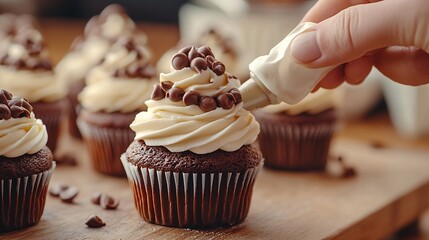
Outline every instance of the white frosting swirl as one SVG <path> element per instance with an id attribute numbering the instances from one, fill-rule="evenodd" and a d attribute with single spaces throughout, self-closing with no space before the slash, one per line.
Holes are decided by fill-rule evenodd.
<path id="1" fill-rule="evenodd" d="M 129 78 L 125 77 L 120 78 L 113 76 L 116 70 L 137 63 L 141 66 L 145 66 L 147 61 L 146 58 L 138 59 L 136 51 L 129 52 L 124 48 L 109 53 L 103 63 L 90 71 L 86 79 L 87 85 L 78 96 L 79 101 L 85 109 L 95 112 L 97 111 L 114 112 L 131 112 L 146 109 L 145 101 L 149 99 L 154 85 L 158 82 L 154 79 Z"/>
<path id="2" fill-rule="evenodd" d="M 99 63 L 109 49 L 110 45 L 109 41 L 101 38 L 95 37 L 90 37 L 80 44 L 82 44 L 80 49 L 70 52 L 59 62 L 55 68 L 55 71 L 57 75 L 59 80 L 67 84 L 75 82 L 84 81 L 86 75 L 95 65 Z"/>
<path id="3" fill-rule="evenodd" d="M 144 140 L 147 145 L 152 146 L 163 146 L 172 152 L 180 152 L 188 150 L 198 154 L 206 154 L 220 149 L 228 152 L 235 151 L 244 145 L 253 143 L 256 139 L 259 132 L 259 125 L 248 111 L 244 110 L 241 103 L 230 109 L 217 108 L 213 111 L 205 112 L 195 105 L 186 106 L 183 101 L 173 102 L 167 98 L 157 101 L 151 100 L 145 101 L 149 109 L 138 114 L 130 127 L 136 132 L 135 140 Z M 199 73 L 194 72 L 189 68 L 185 68 L 181 70 L 176 70 L 168 74 L 161 74 L 160 81 L 173 81 L 174 87 L 178 87 L 188 91 L 193 90 L 204 96 L 215 96 L 221 92 L 226 92 L 233 88 L 238 88 L 240 84 L 239 80 L 230 78 L 225 74 L 218 76 L 210 70 L 206 70 Z"/>
<path id="4" fill-rule="evenodd" d="M 51 102 L 56 101 L 65 97 L 66 93 L 66 88 L 61 82 L 56 79 L 56 77 L 52 71 L 40 71 L 22 70 L 20 69 L 16 70 L 8 67 L 2 66 L 0 69 L 0 87 L 14 93 L 14 95 L 19 96 L 25 98 L 30 102 L 36 102 L 40 101 L 47 102 Z"/>
<path id="5" fill-rule="evenodd" d="M 297 115 L 302 113 L 317 114 L 329 109 L 332 109 L 337 107 L 339 103 L 339 98 L 338 91 L 332 90 L 319 89 L 317 92 L 308 95 L 301 101 L 295 105 L 291 105 L 284 102 L 277 104 L 268 106 L 263 108 L 264 111 L 276 114 L 277 113 L 286 113 L 290 115 Z"/>
<path id="6" fill-rule="evenodd" d="M 33 112 L 31 113 L 30 118 L 22 117 L 24 118 L 11 118 L 7 120 L 0 120 L 0 155 L 10 158 L 14 158 L 26 154 L 33 154 L 41 150 L 46 145 L 48 138 L 46 128 L 40 119 L 36 119 Z"/>

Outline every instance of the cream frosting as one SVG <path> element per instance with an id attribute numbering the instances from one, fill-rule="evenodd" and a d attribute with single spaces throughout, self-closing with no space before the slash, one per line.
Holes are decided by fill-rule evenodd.
<path id="1" fill-rule="evenodd" d="M 158 101 L 151 100 L 145 101 L 149 109 L 138 114 L 131 125 L 131 129 L 136 132 L 135 140 L 144 140 L 147 145 L 152 146 L 163 146 L 172 152 L 182 152 L 188 150 L 198 154 L 206 154 L 220 149 L 228 152 L 235 151 L 244 145 L 251 144 L 255 141 L 259 132 L 259 125 L 251 114 L 247 111 L 243 109 L 243 102 L 230 109 L 224 109 L 219 107 L 212 111 L 206 112 L 202 111 L 199 106 L 193 105 L 187 106 L 181 101 L 173 103 L 170 99 L 166 98 Z M 160 75 L 160 81 L 170 81 L 174 83 L 173 87 L 179 87 L 186 91 L 193 90 L 204 96 L 215 96 L 219 93 L 228 91 L 233 88 L 237 88 L 241 85 L 238 79 L 230 78 L 225 74 L 218 76 L 209 69 L 197 73 L 189 68 L 183 68 L 183 69 Z"/>
<path id="2" fill-rule="evenodd" d="M 0 84 L 1 88 L 7 89 L 8 91 L 12 92 L 17 96 L 24 97 L 30 102 L 36 102 L 40 101 L 47 102 L 51 102 L 59 100 L 66 96 L 66 88 L 61 82 L 57 80 L 55 74 L 51 71 L 43 71 L 17 70 L 2 66 L 0 69 Z"/>
<path id="3" fill-rule="evenodd" d="M 55 68 L 55 72 L 57 75 L 59 80 L 67 84 L 75 82 L 84 81 L 86 75 L 94 66 L 100 62 L 110 47 L 110 42 L 104 39 L 96 37 L 90 37 L 82 43 L 81 49 L 69 52 L 57 65 Z"/>
<path id="4" fill-rule="evenodd" d="M 10 158 L 13 158 L 21 156 L 25 154 L 33 154 L 41 150 L 46 144 L 48 138 L 46 128 L 40 119 L 36 119 L 33 112 L 31 113 L 30 118 L 25 117 L 19 118 L 13 118 L 6 120 L 0 120 L 0 155 Z"/>
<path id="5" fill-rule="evenodd" d="M 145 101 L 149 99 L 152 92 L 153 86 L 158 82 L 154 79 L 149 79 L 122 77 L 115 77 L 114 74 L 116 70 L 123 68 L 136 63 L 140 66 L 147 66 L 147 58 L 143 57 L 139 59 L 136 51 L 129 52 L 125 47 L 112 51 L 107 54 L 103 63 L 90 71 L 86 79 L 86 86 L 78 96 L 79 101 L 85 109 L 95 112 L 97 111 L 114 112 L 132 112 L 146 109 Z"/>
<path id="6" fill-rule="evenodd" d="M 292 105 L 282 102 L 281 103 L 264 107 L 263 110 L 267 112 L 276 114 L 279 113 L 286 113 L 290 115 L 297 115 L 302 113 L 317 114 L 329 109 L 334 109 L 338 106 L 340 97 L 339 96 L 339 92 L 334 90 L 329 90 L 319 89 L 317 92 L 308 94 L 303 100 L 296 104 Z"/>
<path id="7" fill-rule="evenodd" d="M 241 90 L 243 95 L 243 100 L 248 110 L 254 107 L 261 107 L 257 103 L 254 98 L 257 97 L 261 103 L 266 103 L 268 97 L 270 103 L 278 103 L 282 101 L 290 104 L 294 104 L 302 100 L 305 96 L 309 94 L 319 81 L 329 73 L 336 66 L 332 66 L 321 68 L 309 68 L 302 64 L 296 62 L 290 53 L 290 46 L 293 40 L 302 33 L 310 31 L 314 31 L 312 27 L 316 25 L 315 23 L 306 22 L 298 25 L 295 29 L 270 51 L 268 55 L 261 56 L 255 59 L 249 66 L 251 73 L 252 80 L 242 86 Z M 265 94 L 254 96 L 250 94 L 255 91 L 250 88 L 258 86 Z M 253 106 L 247 106 L 247 99 L 253 100 Z M 251 81 L 257 82 L 257 85 L 251 83 Z"/>

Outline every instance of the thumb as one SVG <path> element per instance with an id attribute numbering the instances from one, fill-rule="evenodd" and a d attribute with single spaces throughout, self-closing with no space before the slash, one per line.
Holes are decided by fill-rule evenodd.
<path id="1" fill-rule="evenodd" d="M 348 62 L 361 57 L 373 50 L 389 46 L 414 46 L 429 51 L 429 29 L 428 25 L 429 15 L 429 1 L 425 0 L 404 1 L 402 0 L 391 0 L 373 3 L 356 5 L 343 10 L 336 15 L 321 22 L 311 31 L 303 33 L 294 39 L 291 45 L 291 54 L 297 61 L 312 67 L 323 67 L 333 65 L 337 65 Z"/>

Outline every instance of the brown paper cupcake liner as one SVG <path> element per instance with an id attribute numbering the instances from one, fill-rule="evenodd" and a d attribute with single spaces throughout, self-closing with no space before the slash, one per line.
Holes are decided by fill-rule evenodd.
<path id="1" fill-rule="evenodd" d="M 115 176 L 125 176 L 125 171 L 121 163 L 120 158 L 121 154 L 125 152 L 127 148 L 134 139 L 135 134 L 129 127 L 125 128 L 106 128 L 98 127 L 84 121 L 78 119 L 78 125 L 84 141 L 88 148 L 89 153 L 95 170 L 102 173 Z"/>
<path id="2" fill-rule="evenodd" d="M 275 168 L 294 170 L 316 170 L 325 168 L 328 155 L 330 143 L 335 127 L 334 121 L 328 122 L 302 123 L 275 123 L 267 121 L 259 121 L 261 129 L 258 139 L 259 145 L 265 159 L 265 166 Z"/>
<path id="3" fill-rule="evenodd" d="M 18 229 L 34 225 L 39 222 L 43 213 L 45 204 L 48 187 L 51 176 L 56 165 L 53 161 L 51 169 L 40 173 L 19 178 L 0 180 L 0 232 L 3 232 Z"/>
<path id="4" fill-rule="evenodd" d="M 125 154 L 122 154 L 121 160 L 125 168 L 128 178 L 129 183 L 133 191 L 135 204 L 136 208 L 143 219 L 148 222 L 166 226 L 193 228 L 213 228 L 223 226 L 229 226 L 237 224 L 243 221 L 246 217 L 249 211 L 255 179 L 262 165 L 247 170 L 243 172 L 234 173 L 230 172 L 222 173 L 190 173 L 163 171 L 147 168 L 138 167 L 127 161 Z"/>

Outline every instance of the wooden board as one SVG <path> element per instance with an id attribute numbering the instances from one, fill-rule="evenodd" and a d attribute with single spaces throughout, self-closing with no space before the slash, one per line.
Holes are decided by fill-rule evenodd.
<path id="1" fill-rule="evenodd" d="M 346 162 L 354 166 L 358 173 L 357 177 L 346 179 L 336 178 L 324 173 L 293 173 L 263 169 L 257 179 L 249 215 L 245 222 L 233 228 L 209 230 L 196 230 L 169 228 L 146 223 L 141 219 L 134 208 L 131 192 L 126 179 L 110 177 L 95 173 L 92 169 L 86 149 L 82 143 L 65 137 L 62 143 L 62 151 L 78 153 L 79 166 L 59 166 L 53 176 L 52 183 L 62 183 L 75 185 L 80 188 L 80 192 L 74 204 L 64 204 L 58 198 L 48 197 L 45 212 L 40 223 L 31 228 L 2 235 L 0 237 L 19 239 L 160 239 L 205 239 L 209 238 L 268 239 L 278 238 L 287 239 L 355 239 L 378 238 L 387 236 L 416 219 L 429 205 L 429 150 L 390 148 L 376 149 L 367 142 L 350 140 L 342 137 L 335 140 L 332 149 L 332 155 L 342 155 Z M 120 199 L 120 207 L 116 210 L 104 210 L 90 202 L 90 196 L 95 191 L 102 191 Z M 89 229 L 84 224 L 87 217 L 92 214 L 99 215 L 108 225 L 100 229 Z"/>

